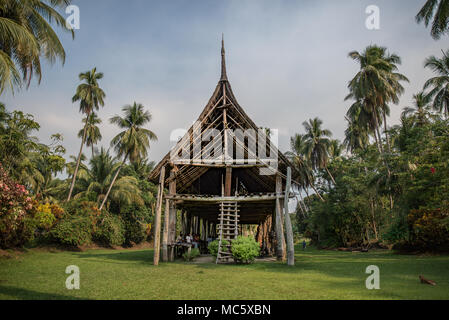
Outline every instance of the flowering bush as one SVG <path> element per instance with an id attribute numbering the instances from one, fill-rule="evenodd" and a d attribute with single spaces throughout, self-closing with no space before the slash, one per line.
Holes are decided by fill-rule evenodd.
<path id="1" fill-rule="evenodd" d="M 34 231 L 32 220 L 34 216 L 35 211 L 34 207 L 35 203 L 29 195 L 29 193 L 24 186 L 17 183 L 11 179 L 0 164 L 0 247 L 5 248 L 22 245 L 32 238 Z"/>
<path id="2" fill-rule="evenodd" d="M 37 206 L 36 213 L 34 217 L 37 227 L 45 230 L 49 230 L 52 226 L 53 227 L 57 220 L 61 219 L 65 211 L 60 207 L 55 204 L 44 203 L 46 204 L 40 204 Z"/>

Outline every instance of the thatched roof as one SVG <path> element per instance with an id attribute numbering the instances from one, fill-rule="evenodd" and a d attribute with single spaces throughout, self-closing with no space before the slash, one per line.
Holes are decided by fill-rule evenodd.
<path id="1" fill-rule="evenodd" d="M 185 135 L 174 147 L 157 165 L 148 178 L 155 183 L 159 180 L 160 171 L 163 166 L 168 166 L 175 168 L 177 187 L 177 193 L 220 194 L 224 168 L 231 165 L 233 179 L 237 179 L 250 193 L 259 192 L 273 192 L 275 188 L 275 175 L 260 175 L 260 169 L 267 166 L 262 156 L 246 150 L 246 163 L 236 163 L 236 153 L 230 154 L 226 163 L 202 164 L 194 159 L 194 137 L 208 129 L 215 129 L 223 135 L 223 139 L 229 139 L 234 146 L 247 147 L 250 143 L 248 137 L 240 139 L 235 136 L 224 137 L 225 128 L 232 130 L 238 129 L 243 130 L 252 129 L 256 132 L 260 129 L 251 119 L 239 104 L 233 93 L 226 71 L 225 54 L 224 45 L 222 40 L 221 57 L 221 74 L 220 79 L 211 97 L 197 120 L 196 125 L 191 126 Z M 269 141 L 268 146 L 274 155 L 278 155 L 278 159 L 274 173 L 284 176 L 287 166 L 291 166 L 285 156 Z M 217 147 L 222 147 L 222 140 L 214 145 L 214 141 L 201 141 L 201 153 Z M 188 162 L 179 162 L 173 161 L 173 156 L 180 152 L 183 150 L 191 155 Z M 166 182 L 170 181 L 169 174 L 170 170 L 166 170 Z"/>

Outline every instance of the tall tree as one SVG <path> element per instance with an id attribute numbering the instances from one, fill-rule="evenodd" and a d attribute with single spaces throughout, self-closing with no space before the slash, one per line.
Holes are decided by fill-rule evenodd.
<path id="1" fill-rule="evenodd" d="M 427 80 L 424 86 L 424 89 L 432 89 L 429 93 L 430 96 L 433 97 L 433 105 L 434 109 L 445 114 L 447 118 L 449 115 L 449 49 L 445 52 L 443 52 L 443 57 L 439 58 L 432 56 L 426 59 L 425 64 L 425 68 L 431 69 L 437 76 L 430 78 L 432 79 Z"/>
<path id="2" fill-rule="evenodd" d="M 325 169 L 334 184 L 336 183 L 333 176 L 328 169 L 327 165 L 329 160 L 329 155 L 328 153 L 331 142 L 330 138 L 332 135 L 331 131 L 326 129 L 322 129 L 322 119 L 316 118 L 303 123 L 306 132 L 305 137 L 306 141 L 305 148 L 305 153 L 310 159 L 311 164 L 313 169 Z"/>
<path id="3" fill-rule="evenodd" d="M 29 0 L 1 0 L 0 5 L 0 92 L 1 94 L 5 88 L 9 88 L 14 91 L 14 87 L 20 87 L 22 83 L 22 79 L 29 85 L 33 75 L 37 75 L 39 83 L 42 77 L 41 62 L 42 56 L 46 60 L 51 63 L 58 59 L 65 63 L 65 51 L 56 33 L 51 24 L 54 23 L 63 30 L 71 33 L 74 38 L 74 31 L 66 27 L 65 17 L 58 12 L 58 10 L 65 10 L 66 6 L 70 4 L 72 0 L 53 0 L 49 1 Z"/>
<path id="4" fill-rule="evenodd" d="M 395 54 L 388 54 L 386 48 L 375 45 L 370 45 L 361 53 L 354 51 L 349 53 L 349 57 L 358 62 L 360 66 L 360 70 L 350 82 L 348 86 L 350 93 L 345 99 L 354 99 L 358 103 L 362 104 L 366 111 L 370 115 L 376 141 L 381 152 L 383 151 L 379 129 L 382 122 L 380 115 L 383 116 L 384 129 L 387 146 L 389 153 L 391 150 L 388 133 L 387 118 L 390 111 L 388 103 L 398 104 L 400 95 L 405 91 L 400 81 L 409 81 L 405 76 L 397 72 L 398 68 L 397 65 L 401 64 L 401 59 Z"/>
<path id="5" fill-rule="evenodd" d="M 89 197 L 90 195 L 95 196 L 97 203 L 100 204 L 104 199 L 116 171 L 121 164 L 111 157 L 108 151 L 102 148 L 90 160 L 87 174 L 79 178 L 79 183 L 82 187 L 80 192 L 75 194 L 73 198 L 78 198 L 86 196 Z M 110 192 L 109 198 L 118 205 L 124 204 L 127 205 L 134 204 L 143 205 L 143 200 L 141 196 L 141 191 L 139 188 L 137 178 L 130 176 L 123 176 L 117 180 Z"/>
<path id="6" fill-rule="evenodd" d="M 293 178 L 300 182 L 300 187 L 307 193 L 307 188 L 311 187 L 315 192 L 320 199 L 325 200 L 323 199 L 314 185 L 314 178 L 311 164 L 309 159 L 305 153 L 306 145 L 307 140 L 304 135 L 300 134 L 295 134 L 290 140 L 290 147 L 291 151 L 286 152 L 286 155 L 293 165 L 295 169 L 293 172 L 295 174 Z"/>
<path id="7" fill-rule="evenodd" d="M 431 30 L 431 36 L 436 40 L 440 39 L 441 36 L 449 32 L 449 0 L 427 0 L 415 18 L 418 24 L 424 21 L 425 26 L 428 27 L 431 22 L 432 18 L 433 18 Z"/>
<path id="8" fill-rule="evenodd" d="M 102 136 L 99 128 L 97 125 L 101 123 L 102 123 L 102 121 L 97 115 L 94 111 L 91 114 L 88 118 L 83 119 L 83 123 L 84 123 L 86 127 L 86 123 L 87 119 L 88 119 L 87 125 L 86 140 L 86 146 L 91 148 L 92 154 L 92 158 L 94 155 L 94 147 L 102 138 Z M 82 138 L 84 133 L 84 129 L 81 129 L 78 134 L 78 138 Z"/>
<path id="9" fill-rule="evenodd" d="M 73 102 L 80 101 L 80 112 L 86 115 L 87 120 L 94 110 L 98 110 L 100 106 L 104 106 L 105 92 L 99 87 L 98 80 L 103 79 L 103 73 L 97 73 L 96 68 L 91 69 L 93 70 L 79 74 L 79 79 L 84 82 L 78 86 L 75 94 L 72 99 Z M 81 158 L 83 147 L 86 141 L 87 131 L 89 122 L 86 120 L 84 128 L 81 145 L 72 181 L 67 200 L 70 201 L 75 183 Z"/>
<path id="10" fill-rule="evenodd" d="M 116 115 L 110 119 L 111 124 L 116 124 L 120 129 L 125 129 L 112 139 L 111 145 L 115 150 L 119 158 L 123 156 L 123 161 L 117 170 L 115 175 L 104 198 L 100 207 L 100 211 L 105 204 L 113 186 L 123 166 L 129 158 L 131 163 L 139 161 L 147 156 L 150 145 L 150 141 L 156 141 L 157 137 L 154 132 L 143 127 L 151 121 L 152 117 L 150 112 L 144 110 L 144 106 L 135 102 L 133 105 L 127 105 L 123 107 L 124 117 Z"/>

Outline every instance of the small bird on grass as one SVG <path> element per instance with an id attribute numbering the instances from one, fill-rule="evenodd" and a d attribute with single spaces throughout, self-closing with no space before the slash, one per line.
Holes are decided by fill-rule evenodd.
<path id="1" fill-rule="evenodd" d="M 421 275 L 419 275 L 419 278 L 422 284 L 428 284 L 434 286 L 437 284 L 433 281 L 425 278 Z"/>

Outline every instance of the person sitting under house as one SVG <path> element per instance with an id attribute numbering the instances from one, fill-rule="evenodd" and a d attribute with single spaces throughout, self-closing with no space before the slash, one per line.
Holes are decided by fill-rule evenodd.
<path id="1" fill-rule="evenodd" d="M 194 234 L 193 238 L 193 242 L 192 243 L 194 247 L 194 248 L 198 248 L 199 247 L 199 243 L 200 239 L 198 234 Z"/>
<path id="2" fill-rule="evenodd" d="M 189 246 L 192 242 L 192 238 L 190 234 L 187 234 L 185 239 L 187 244 L 189 244 Z"/>

